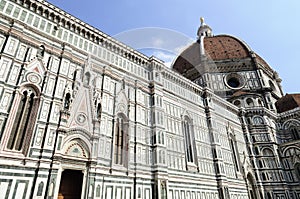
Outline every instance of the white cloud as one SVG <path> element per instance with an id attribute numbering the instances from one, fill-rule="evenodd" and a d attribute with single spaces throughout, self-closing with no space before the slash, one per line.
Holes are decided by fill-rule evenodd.
<path id="1" fill-rule="evenodd" d="M 168 29 L 153 27 L 144 27 L 146 28 L 140 28 L 126 31 L 113 36 L 118 40 L 130 46 L 135 49 L 159 49 L 177 54 L 183 48 L 195 40 L 187 36 L 180 32 Z"/>
<path id="2" fill-rule="evenodd" d="M 173 61 L 176 57 L 176 55 L 172 53 L 159 50 L 154 50 L 153 52 L 153 56 L 154 56 L 164 61 L 165 65 L 169 67 L 171 67 L 171 65 L 173 62 Z"/>
<path id="3" fill-rule="evenodd" d="M 152 46 L 154 48 L 162 48 L 164 46 L 164 42 L 162 38 L 156 37 L 157 38 L 152 38 L 152 40 L 150 46 Z"/>
<path id="4" fill-rule="evenodd" d="M 173 60 L 175 57 L 175 55 L 170 53 L 157 50 L 153 52 L 153 55 L 159 58 L 160 59 L 165 60 L 163 61 Z"/>

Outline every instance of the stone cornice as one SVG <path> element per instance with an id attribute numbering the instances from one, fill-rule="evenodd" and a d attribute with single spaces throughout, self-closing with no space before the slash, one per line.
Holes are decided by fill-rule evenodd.
<path id="1" fill-rule="evenodd" d="M 39 48 L 40 45 L 44 45 L 45 47 L 46 52 L 53 55 L 67 57 L 77 64 L 84 64 L 84 60 L 72 55 L 71 50 L 75 49 L 69 47 L 70 50 L 61 51 L 66 47 L 70 46 L 70 45 L 66 43 L 62 43 L 60 46 L 50 45 L 49 44 L 39 40 L 31 35 L 26 34 L 26 32 L 22 31 L 23 30 L 19 27 L 22 26 L 34 33 L 38 34 L 42 34 L 41 33 L 34 29 L 19 21 L 14 21 L 10 28 L 9 29 L 4 26 L 0 25 L 0 27 L 1 31 L 17 38 L 24 43 L 33 47 L 38 48 Z M 61 43 L 61 42 L 53 37 L 50 38 L 50 37 L 45 34 L 42 35 L 46 37 L 46 38 L 50 40 L 54 43 L 56 42 L 57 44 Z M 76 52 L 77 51 L 83 55 L 87 55 L 88 54 L 84 52 L 79 49 L 76 48 Z M 8 20 L 11 19 L 5 16 L 0 13 L 0 17 Z"/>
<path id="2" fill-rule="evenodd" d="M 219 105 L 227 109 L 231 112 L 236 114 L 240 114 L 239 113 L 238 107 L 237 107 L 231 103 L 225 100 L 219 96 L 213 93 L 211 95 L 211 99 L 213 100 L 215 104 Z"/>
<path id="3" fill-rule="evenodd" d="M 298 108 L 295 108 L 291 110 L 278 114 L 279 118 L 279 120 L 286 120 L 291 119 L 300 118 L 300 107 L 296 107 Z"/>
<path id="4" fill-rule="evenodd" d="M 246 108 L 245 111 L 246 116 L 260 115 L 262 115 L 260 116 L 265 115 L 271 118 L 276 119 L 277 119 L 278 115 L 275 113 L 263 107 L 254 107 L 250 108 Z"/>
<path id="5" fill-rule="evenodd" d="M 149 59 L 147 56 L 135 50 L 116 40 L 110 36 L 106 34 L 92 26 L 82 21 L 68 13 L 49 3 L 43 0 L 14 0 L 14 2 L 23 7 L 30 10 L 43 17 L 51 21 L 56 24 L 57 28 L 62 27 L 94 43 L 104 47 L 109 50 L 119 55 L 140 65 L 148 65 Z"/>
<path id="6" fill-rule="evenodd" d="M 202 87 L 190 80 L 184 77 L 178 73 L 166 67 L 165 67 L 163 71 L 162 72 L 163 78 L 171 81 L 172 82 L 176 83 L 178 85 L 190 90 L 192 90 L 196 93 L 197 92 L 199 92 L 199 95 L 202 95 L 203 89 Z"/>

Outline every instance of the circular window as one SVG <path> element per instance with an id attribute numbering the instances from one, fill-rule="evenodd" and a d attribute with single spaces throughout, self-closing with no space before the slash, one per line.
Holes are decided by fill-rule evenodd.
<path id="1" fill-rule="evenodd" d="M 240 75 L 236 73 L 230 73 L 232 74 L 228 74 L 225 78 L 225 83 L 229 88 L 234 89 L 239 89 L 243 87 L 245 83 L 243 77 Z"/>
<path id="2" fill-rule="evenodd" d="M 237 101 L 234 101 L 234 105 L 240 107 L 241 106 L 241 102 L 239 100 L 235 100 Z"/>
<path id="3" fill-rule="evenodd" d="M 230 87 L 237 88 L 240 86 L 240 83 L 238 79 L 234 77 L 233 77 L 231 78 L 227 81 L 227 82 Z"/>

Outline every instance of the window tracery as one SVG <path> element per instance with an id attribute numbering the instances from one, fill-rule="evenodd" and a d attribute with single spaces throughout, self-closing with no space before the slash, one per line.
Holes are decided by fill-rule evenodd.
<path id="1" fill-rule="evenodd" d="M 125 116 L 121 114 L 118 114 L 118 116 L 116 120 L 114 138 L 114 163 L 120 165 L 125 165 L 126 161 L 127 154 L 128 150 L 128 139 L 127 141 L 128 126 L 127 121 Z"/>
<path id="2" fill-rule="evenodd" d="M 194 162 L 193 148 L 192 135 L 192 125 L 190 119 L 186 116 L 184 119 L 183 124 L 184 138 L 185 144 L 185 148 L 186 158 L 187 162 Z"/>
<path id="3" fill-rule="evenodd" d="M 34 89 L 33 90 L 30 86 L 29 88 L 24 89 L 22 93 L 21 94 L 21 99 L 17 107 L 16 114 L 11 132 L 7 145 L 7 148 L 10 150 L 20 151 L 24 152 L 25 147 L 26 149 L 26 143 L 28 148 L 29 143 L 28 143 L 32 133 L 34 121 L 35 121 L 36 113 L 38 106 L 38 101 L 37 94 Z"/>

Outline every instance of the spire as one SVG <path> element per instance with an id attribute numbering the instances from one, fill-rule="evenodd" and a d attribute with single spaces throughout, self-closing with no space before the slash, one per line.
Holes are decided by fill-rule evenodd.
<path id="1" fill-rule="evenodd" d="M 198 27 L 197 35 L 200 39 L 201 36 L 212 36 L 212 29 L 204 22 L 204 18 L 202 16 L 200 19 L 201 24 L 199 28 Z"/>

